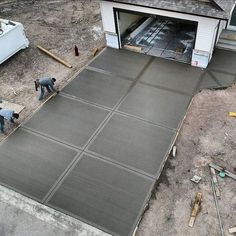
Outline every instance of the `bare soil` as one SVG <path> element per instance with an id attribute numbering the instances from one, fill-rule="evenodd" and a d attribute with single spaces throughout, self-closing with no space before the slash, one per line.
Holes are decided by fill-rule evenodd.
<path id="1" fill-rule="evenodd" d="M 236 119 L 228 117 L 228 111 L 236 111 L 236 86 L 225 90 L 215 91 L 205 90 L 195 96 L 186 117 L 176 143 L 177 157 L 169 157 L 158 183 L 154 198 L 150 201 L 149 208 L 144 215 L 137 232 L 137 236 L 172 236 L 214 236 L 221 235 L 210 181 L 210 174 L 208 164 L 212 162 L 224 166 L 231 172 L 236 173 Z M 34 112 L 42 103 L 38 101 L 33 82 L 36 78 L 47 75 L 57 78 L 57 85 L 60 89 L 92 58 L 94 48 L 104 46 L 104 40 L 101 23 L 101 19 L 98 0 L 6 0 L 0 2 L 1 18 L 9 19 L 23 23 L 30 43 L 30 47 L 18 53 L 0 66 L 0 97 L 6 100 L 17 103 L 26 107 L 21 114 L 20 122 L 24 120 Z M 221 197 L 219 204 L 225 235 L 228 235 L 228 228 L 236 225 L 236 182 L 226 176 L 224 179 L 218 178 L 221 190 Z M 203 193 L 202 207 L 193 228 L 189 228 L 188 224 L 192 203 L 198 190 Z M 73 68 L 69 69 L 45 55 L 36 48 L 38 44 L 42 46 L 71 63 Z M 189 180 L 196 174 L 203 178 L 198 185 Z M 73 49 L 76 44 L 79 49 L 80 56 L 75 58 Z M 16 90 L 17 95 L 13 94 L 12 87 Z M 12 128 L 8 128 L 7 133 L 11 132 Z"/>
<path id="2" fill-rule="evenodd" d="M 21 114 L 20 122 L 33 113 L 42 103 L 37 100 L 38 93 L 34 90 L 34 80 L 44 76 L 51 76 L 57 79 L 57 85 L 59 89 L 66 85 L 69 79 L 84 66 L 93 56 L 93 52 L 95 48 L 101 48 L 105 45 L 104 41 L 104 37 L 102 29 L 100 9 L 98 0 L 17 0 L 0 1 L 0 6 L 1 18 L 21 22 L 24 26 L 26 35 L 30 42 L 29 48 L 22 50 L 2 64 L 0 67 L 0 98 L 25 106 L 24 110 Z M 66 67 L 39 51 L 35 46 L 41 45 L 73 65 L 72 69 Z M 78 48 L 80 53 L 79 57 L 75 57 L 74 48 L 75 44 Z M 12 127 L 6 127 L 6 133 L 11 132 Z M 17 95 L 14 94 L 12 88 L 16 91 Z M 0 136 L 0 140 L 5 136 Z"/>

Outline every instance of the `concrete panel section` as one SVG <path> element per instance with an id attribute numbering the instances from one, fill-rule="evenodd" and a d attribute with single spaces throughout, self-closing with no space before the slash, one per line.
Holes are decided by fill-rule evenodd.
<path id="1" fill-rule="evenodd" d="M 215 50 L 213 56 L 210 63 L 208 67 L 208 69 L 214 69 L 223 71 L 233 73 L 235 74 L 236 72 L 236 68 L 235 64 L 236 60 L 236 56 L 235 52 L 231 51 L 216 49 Z"/>
<path id="2" fill-rule="evenodd" d="M 216 88 L 220 86 L 219 82 L 212 77 L 212 75 L 207 72 L 206 72 L 202 78 L 200 83 L 198 87 L 198 90 L 207 89 Z"/>
<path id="3" fill-rule="evenodd" d="M 174 132 L 168 129 L 158 127 L 134 118 L 127 117 L 119 115 L 114 115 L 112 118 L 102 131 L 91 145 L 89 148 L 89 150 L 97 153 L 107 157 L 114 160 L 119 163 L 146 173 L 153 176 L 156 176 L 158 172 L 175 134 Z"/>
<path id="4" fill-rule="evenodd" d="M 126 50 L 119 50 L 108 48 L 103 52 L 103 53 L 90 64 L 90 66 L 110 72 L 122 76 L 132 79 L 136 79 L 145 66 L 151 58 L 152 57 L 142 54 L 133 52 Z"/>
<path id="5" fill-rule="evenodd" d="M 120 111 L 128 113 L 142 118 L 152 122 L 172 128 L 176 129 L 181 121 L 186 112 L 188 106 L 191 99 L 190 96 L 180 94 L 169 91 L 148 86 L 140 84 L 137 84 L 121 105 L 119 109 Z"/>
<path id="6" fill-rule="evenodd" d="M 89 70 L 84 70 L 82 73 L 63 89 L 63 92 L 67 93 L 74 96 L 102 105 L 112 108 L 126 92 L 131 85 L 131 81 L 125 80 L 120 78 L 113 75 L 108 75 L 93 71 Z"/>
<path id="7" fill-rule="evenodd" d="M 99 125 L 104 119 L 109 112 L 96 107 L 92 106 L 70 99 L 60 96 L 56 96 L 43 106 L 43 108 L 37 112 L 25 126 L 53 137 L 61 140 L 67 143 L 74 145 L 78 147 L 82 147 L 88 140 Z"/>
<path id="8" fill-rule="evenodd" d="M 150 193 L 154 180 L 148 178 L 129 171 L 107 162 L 85 155 L 84 155 L 57 191 L 49 202 L 49 204 L 57 208 L 70 212 L 81 219 L 115 235 L 127 236 L 131 234 L 144 207 L 147 197 Z"/>
<path id="9" fill-rule="evenodd" d="M 165 87 L 170 89 L 175 90 L 189 94 L 193 94 L 194 91 L 200 79 L 200 75 L 204 72 L 200 69 L 192 67 L 189 65 L 177 62 L 164 60 L 156 58 L 151 64 L 142 76 L 141 81 L 154 85 Z"/>
<path id="10" fill-rule="evenodd" d="M 219 72 L 215 71 L 210 71 L 210 72 L 215 79 L 220 83 L 220 85 L 224 87 L 225 85 L 225 87 L 230 86 L 234 83 L 235 79 L 235 75 L 232 75 Z"/>
<path id="11" fill-rule="evenodd" d="M 77 152 L 66 147 L 47 140 L 21 129 L 19 129 L 4 142 L 0 145 L 0 183 L 6 184 L 15 189 L 32 196 L 40 200 L 44 197 L 58 178 L 77 154 Z"/>

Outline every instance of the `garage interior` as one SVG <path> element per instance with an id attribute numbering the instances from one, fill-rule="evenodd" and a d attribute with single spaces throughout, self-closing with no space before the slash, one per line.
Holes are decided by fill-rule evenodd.
<path id="1" fill-rule="evenodd" d="M 121 10 L 116 11 L 117 20 L 117 24 L 119 31 L 119 35 L 121 47 L 126 49 L 131 50 L 149 55 L 178 61 L 186 63 L 190 63 L 192 56 L 192 51 L 194 48 L 196 36 L 197 28 L 197 22 L 188 21 L 184 20 L 165 17 L 153 15 L 149 15 L 140 13 Z"/>

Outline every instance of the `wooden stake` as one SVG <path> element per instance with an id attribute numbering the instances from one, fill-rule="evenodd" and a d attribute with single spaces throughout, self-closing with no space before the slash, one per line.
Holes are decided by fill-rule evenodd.
<path id="1" fill-rule="evenodd" d="M 200 192 L 199 191 L 196 195 L 194 205 L 192 209 L 192 210 L 188 226 L 191 227 L 193 227 L 196 217 L 198 214 L 199 213 L 202 200 L 202 193 Z"/>
<path id="2" fill-rule="evenodd" d="M 216 196 L 219 197 L 220 197 L 220 191 L 218 182 L 217 177 L 215 171 L 215 169 L 211 167 L 210 169 L 212 177 L 212 180 L 214 184 L 215 188 Z"/>
<path id="3" fill-rule="evenodd" d="M 72 68 L 72 65 L 71 65 L 65 61 L 53 54 L 46 49 L 42 47 L 39 45 L 37 45 L 38 50 L 39 49 L 54 59 L 64 65 L 68 67 L 68 68 Z"/>

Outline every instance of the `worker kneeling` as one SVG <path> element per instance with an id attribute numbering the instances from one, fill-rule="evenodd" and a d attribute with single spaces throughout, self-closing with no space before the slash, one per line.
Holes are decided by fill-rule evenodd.
<path id="1" fill-rule="evenodd" d="M 46 78 L 37 79 L 35 82 L 35 88 L 37 92 L 39 85 L 41 91 L 38 99 L 41 100 L 44 98 L 45 90 L 46 87 L 48 93 L 55 92 L 59 93 L 59 91 L 54 88 L 54 84 L 56 81 L 56 79 L 54 78 L 48 77 L 44 77 Z"/>

